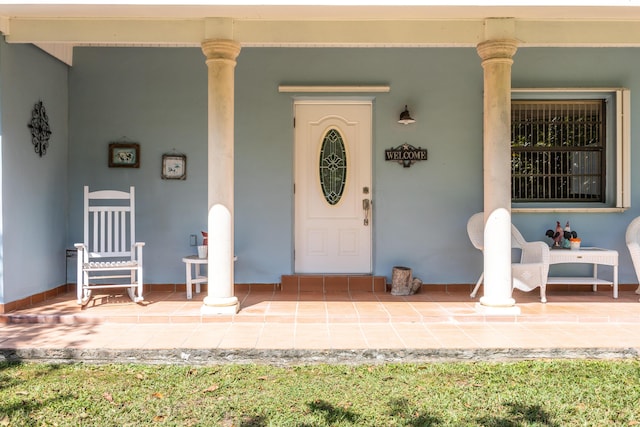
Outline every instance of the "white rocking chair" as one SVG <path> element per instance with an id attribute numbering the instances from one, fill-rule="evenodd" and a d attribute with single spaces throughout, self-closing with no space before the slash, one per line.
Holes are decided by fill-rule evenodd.
<path id="1" fill-rule="evenodd" d="M 636 294 L 640 294 L 640 216 L 633 219 L 628 226 L 626 231 L 625 238 L 628 249 L 631 257 L 634 270 L 638 279 L 639 285 L 635 292 Z"/>
<path id="2" fill-rule="evenodd" d="M 541 303 L 546 303 L 546 286 L 548 278 L 549 266 L 549 248 L 547 244 L 541 241 L 527 242 L 517 228 L 512 223 L 511 228 L 511 247 L 516 248 L 521 250 L 521 257 L 519 263 L 512 263 L 512 272 L 513 288 L 528 292 L 540 286 Z M 469 238 L 476 249 L 483 251 L 484 247 L 484 215 L 482 211 L 471 216 L 467 224 L 467 230 Z M 484 271 L 479 278 L 473 290 L 470 295 L 471 299 L 475 297 L 483 281 L 484 275 Z"/>
<path id="3" fill-rule="evenodd" d="M 129 192 L 112 190 L 105 190 L 89 192 L 89 187 L 84 186 L 84 239 L 82 243 L 76 243 L 77 253 L 77 304 L 85 305 L 89 301 L 93 289 L 126 288 L 130 298 L 136 303 L 143 301 L 143 266 L 142 249 L 145 243 L 135 241 L 135 195 L 133 185 Z"/>

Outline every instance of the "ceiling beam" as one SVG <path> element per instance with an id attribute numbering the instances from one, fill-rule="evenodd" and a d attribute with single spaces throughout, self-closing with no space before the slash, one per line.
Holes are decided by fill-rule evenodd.
<path id="1" fill-rule="evenodd" d="M 83 44 L 120 44 L 125 45 L 134 44 L 193 44 L 199 46 L 204 32 L 204 20 L 178 20 L 118 19 L 28 19 L 12 18 L 9 24 L 9 31 L 6 35 L 6 41 L 10 43 L 60 43 Z"/>
<path id="2" fill-rule="evenodd" d="M 223 33 L 230 35 L 244 46 L 351 46 L 355 47 L 438 46 L 474 47 L 486 37 L 485 30 L 488 20 L 267 20 L 234 19 L 229 25 L 229 19 L 221 19 L 225 26 Z M 215 34 L 216 19 L 80 19 L 0 18 L 1 28 L 8 43 L 64 43 L 76 45 L 99 44 L 130 46 L 140 45 L 187 46 L 199 46 L 208 34 Z M 640 46 L 640 21 L 517 20 L 513 19 L 513 34 L 521 47 L 532 46 L 617 46 Z"/>
<path id="3" fill-rule="evenodd" d="M 561 21 L 557 20 L 543 21 L 530 21 L 525 20 L 516 22 L 516 30 L 517 38 L 522 46 L 587 47 L 635 47 L 640 46 L 640 21 Z"/>

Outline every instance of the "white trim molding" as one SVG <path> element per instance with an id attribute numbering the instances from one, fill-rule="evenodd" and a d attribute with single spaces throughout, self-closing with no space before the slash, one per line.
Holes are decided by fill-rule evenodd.
<path id="1" fill-rule="evenodd" d="M 386 85 L 358 86 L 359 85 L 347 86 L 324 86 L 284 85 L 279 85 L 278 90 L 281 93 L 302 93 L 300 92 L 309 93 L 386 93 L 390 92 L 390 86 Z"/>

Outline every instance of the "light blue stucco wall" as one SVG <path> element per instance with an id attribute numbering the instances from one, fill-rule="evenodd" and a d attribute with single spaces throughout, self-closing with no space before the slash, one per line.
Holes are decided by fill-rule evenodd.
<path id="1" fill-rule="evenodd" d="M 393 265 L 411 265 L 415 275 L 430 283 L 443 283 L 463 280 L 463 276 L 454 277 L 460 266 L 451 251 L 471 252 L 464 227 L 458 231 L 455 224 L 465 223 L 469 212 L 482 208 L 482 181 L 464 179 L 464 175 L 481 176 L 482 124 L 482 74 L 479 59 L 474 49 L 293 49 L 244 49 L 239 57 L 236 76 L 236 111 L 244 123 L 236 125 L 236 246 L 239 253 L 238 277 L 254 282 L 265 276 L 277 281 L 281 272 L 292 272 L 292 188 L 293 142 L 292 113 L 293 97 L 307 94 L 277 93 L 278 84 L 359 85 L 389 84 L 392 90 L 386 94 L 365 94 L 375 96 L 373 114 L 373 196 L 374 268 L 376 274 L 390 276 Z M 384 160 L 384 150 L 406 143 L 428 149 L 429 160 L 407 168 Z M 418 123 L 408 126 L 396 123 L 406 103 Z"/>
<path id="2" fill-rule="evenodd" d="M 390 93 L 374 94 L 373 131 L 374 178 L 373 193 L 374 274 L 390 276 L 393 265 L 407 265 L 426 283 L 474 283 L 482 268 L 482 255 L 469 244 L 465 224 L 470 215 L 482 209 L 482 107 L 483 71 L 475 48 L 381 49 L 243 48 L 236 67 L 235 188 L 236 283 L 272 283 L 293 272 L 293 139 L 292 116 L 294 94 L 278 92 L 278 84 L 325 85 L 391 85 Z M 197 234 L 206 224 L 207 83 L 204 56 L 197 48 L 86 48 L 75 48 L 74 65 L 70 72 L 70 122 L 69 175 L 70 225 L 67 246 L 81 238 L 82 184 L 97 188 L 136 186 L 138 197 L 138 238 L 145 241 L 145 281 L 151 283 L 184 283 L 183 255 L 196 252 L 189 244 L 189 234 Z M 640 67 L 640 49 L 519 49 L 513 68 L 513 87 L 629 87 L 632 92 L 632 136 L 639 120 L 640 76 L 632 72 Z M 632 209 L 622 214 L 514 214 L 513 220 L 528 240 L 543 239 L 545 231 L 559 221 L 570 220 L 585 242 L 620 251 L 620 283 L 636 283 L 624 241 L 625 226 L 640 212 L 640 177 L 633 171 Z M 141 143 L 141 167 L 137 169 L 108 169 L 107 164 L 107 143 L 123 139 Z M 405 143 L 429 149 L 429 160 L 406 168 L 384 160 L 384 150 Z M 187 181 L 164 181 L 160 179 L 161 154 L 174 149 L 189 156 Z M 418 123 L 405 127 L 395 121 L 406 103 Z M 637 164 L 640 148 L 632 150 L 632 164 Z"/>
<path id="3" fill-rule="evenodd" d="M 0 302 L 11 302 L 61 285 L 66 282 L 65 245 L 67 237 L 68 103 L 68 67 L 32 45 L 10 45 L 0 40 L 0 114 L 2 125 L 1 131 L 2 227 L 2 282 L 0 286 Z M 36 154 L 32 145 L 29 124 L 34 106 L 39 101 L 43 102 L 47 112 L 52 133 L 46 154 L 41 157 Z"/>
<path id="4" fill-rule="evenodd" d="M 458 263 L 448 253 L 457 241 L 470 253 L 463 229 L 459 238 L 449 239 L 442 215 L 447 223 L 465 222 L 468 212 L 481 208 L 481 183 L 474 179 L 475 188 L 457 178 L 460 173 L 481 174 L 481 138 L 482 75 L 475 49 L 400 49 L 242 49 L 236 70 L 236 150 L 235 215 L 236 283 L 278 283 L 282 274 L 292 274 L 293 210 L 293 159 L 292 94 L 278 93 L 278 84 L 390 84 L 391 93 L 374 95 L 374 262 L 376 274 L 387 274 L 396 263 L 411 265 L 431 283 L 446 282 Z M 138 197 L 138 238 L 145 241 L 145 281 L 152 283 L 184 283 L 184 274 L 180 256 L 194 252 L 188 241 L 189 234 L 197 233 L 206 225 L 206 66 L 200 49 L 76 48 L 70 78 L 71 118 L 70 159 L 70 188 L 71 224 L 69 245 L 81 238 L 81 188 L 84 183 L 96 188 L 136 186 Z M 122 137 L 141 143 L 141 169 L 108 169 L 106 156 L 108 143 Z M 384 150 L 406 142 L 429 149 L 430 160 L 407 169 L 384 160 Z M 188 180 L 181 182 L 160 180 L 160 156 L 173 148 L 188 155 Z M 397 116 L 407 103 L 419 124 L 407 127 L 397 123 Z M 450 270 L 430 271 L 430 263 Z"/>
<path id="5" fill-rule="evenodd" d="M 131 185 L 136 186 L 136 238 L 147 243 L 144 249 L 145 283 L 185 283 L 184 266 L 180 260 L 182 256 L 196 252 L 189 244 L 189 236 L 206 229 L 207 201 L 207 78 L 204 57 L 200 49 L 124 48 L 75 48 L 74 65 L 70 71 L 70 96 L 71 100 L 69 170 L 70 230 L 67 245 L 82 241 L 82 208 L 83 186 L 88 185 L 90 189 L 127 189 Z M 140 143 L 140 168 L 108 168 L 108 143 L 120 141 Z M 161 180 L 161 154 L 175 152 L 187 154 L 187 181 Z"/>

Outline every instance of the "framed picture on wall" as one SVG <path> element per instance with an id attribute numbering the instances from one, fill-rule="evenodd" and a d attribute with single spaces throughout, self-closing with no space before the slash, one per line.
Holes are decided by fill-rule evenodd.
<path id="1" fill-rule="evenodd" d="M 109 167 L 118 167 L 139 168 L 140 164 L 140 147 L 138 143 L 109 143 Z"/>
<path id="2" fill-rule="evenodd" d="M 163 154 L 162 159 L 162 171 L 161 175 L 162 179 L 186 180 L 186 155 L 182 154 Z"/>

